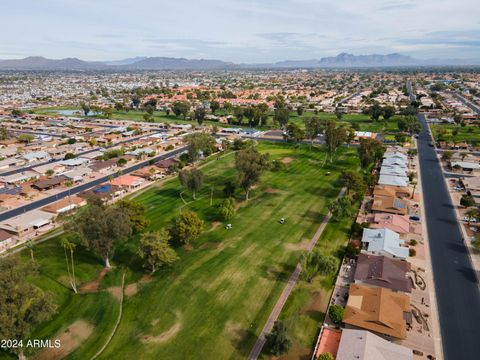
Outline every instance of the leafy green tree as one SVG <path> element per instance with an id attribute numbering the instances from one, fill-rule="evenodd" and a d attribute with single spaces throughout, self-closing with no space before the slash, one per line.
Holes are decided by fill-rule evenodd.
<path id="1" fill-rule="evenodd" d="M 179 259 L 178 255 L 170 245 L 170 241 L 171 237 L 168 231 L 164 229 L 160 230 L 161 231 L 144 233 L 141 238 L 138 251 L 139 255 L 145 262 L 144 267 L 150 270 L 152 274 L 158 269 L 163 266 L 167 266 L 172 264 Z"/>
<path id="2" fill-rule="evenodd" d="M 127 211 L 123 208 L 115 206 L 106 206 L 98 199 L 88 199 L 88 205 L 76 213 L 65 226 L 67 230 L 74 233 L 79 236 L 84 245 L 100 257 L 104 259 L 106 268 L 110 268 L 110 261 L 114 253 L 115 247 L 121 242 L 127 239 L 132 234 L 132 225 Z"/>
<path id="3" fill-rule="evenodd" d="M 402 131 L 406 132 L 410 134 L 419 133 L 421 130 L 421 125 L 417 118 L 414 116 L 404 116 L 398 120 L 398 127 L 400 131 Z"/>
<path id="4" fill-rule="evenodd" d="M 266 335 L 266 341 L 265 343 L 267 351 L 271 354 L 278 356 L 284 354 L 288 352 L 291 346 L 291 342 L 287 336 L 287 331 L 285 325 L 280 321 L 275 321 L 272 331 Z"/>
<path id="5" fill-rule="evenodd" d="M 75 154 L 71 153 L 66 153 L 64 157 L 64 160 L 74 159 L 76 156 Z"/>
<path id="6" fill-rule="evenodd" d="M 395 107 L 391 106 L 385 106 L 384 108 L 383 106 L 382 112 L 383 118 L 387 121 L 392 117 L 395 115 Z"/>
<path id="7" fill-rule="evenodd" d="M 133 96 L 131 100 L 132 102 L 132 106 L 137 109 L 138 109 L 141 102 L 140 98 L 138 97 L 140 96 Z"/>
<path id="8" fill-rule="evenodd" d="M 347 195 L 348 194 L 352 191 L 357 192 L 361 192 L 363 191 L 365 186 L 364 183 L 363 179 L 360 173 L 352 171 L 346 171 L 341 174 L 340 180 L 342 187 L 346 187 L 347 191 Z"/>
<path id="9" fill-rule="evenodd" d="M 5 126 L 0 126 L 0 140 L 6 140 L 10 138 L 10 136 L 8 130 Z"/>
<path id="10" fill-rule="evenodd" d="M 295 143 L 299 142 L 305 138 L 305 133 L 297 124 L 293 123 L 289 123 L 287 126 L 286 131 L 286 139 L 291 142 Z"/>
<path id="11" fill-rule="evenodd" d="M 243 108 L 239 106 L 235 106 L 233 109 L 233 114 L 237 120 L 240 125 L 244 116 L 244 110 Z"/>
<path id="12" fill-rule="evenodd" d="M 145 207 L 142 203 L 132 200 L 125 199 L 121 199 L 114 205 L 122 211 L 126 212 L 128 216 L 134 233 L 139 233 L 144 231 L 148 227 L 149 223 L 145 213 Z"/>
<path id="13" fill-rule="evenodd" d="M 88 116 L 88 115 L 91 111 L 90 105 L 87 104 L 83 102 L 80 104 L 80 108 L 81 106 L 83 113 L 84 111 L 84 116 Z"/>
<path id="14" fill-rule="evenodd" d="M 358 148 L 358 152 L 360 159 L 362 167 L 366 168 L 372 164 L 373 164 L 380 160 L 383 156 L 385 149 L 383 145 L 380 141 L 373 139 L 368 138 L 364 139 L 360 139 L 360 145 Z"/>
<path id="15" fill-rule="evenodd" d="M 475 206 L 475 200 L 472 195 L 465 194 L 461 197 L 460 201 L 460 205 L 466 207 L 470 207 Z"/>
<path id="16" fill-rule="evenodd" d="M 182 101 L 175 101 L 172 106 L 172 110 L 175 115 L 177 118 L 181 115 L 182 115 L 184 119 L 185 119 L 190 109 L 190 104 L 186 102 Z"/>
<path id="17" fill-rule="evenodd" d="M 176 218 L 172 220 L 172 225 L 170 229 L 170 233 L 173 239 L 183 244 L 189 244 L 193 240 L 194 240 L 200 235 L 204 228 L 204 221 L 200 219 L 196 213 L 189 211 L 184 211 L 179 214 Z"/>
<path id="18" fill-rule="evenodd" d="M 216 113 L 214 112 L 220 108 L 220 103 L 218 101 L 214 100 L 210 102 L 210 109 L 213 115 L 214 114 Z"/>
<path id="19" fill-rule="evenodd" d="M 290 109 L 286 107 L 282 107 L 284 108 L 279 108 L 275 109 L 274 114 L 274 122 L 279 124 L 280 128 L 284 129 L 285 127 L 288 123 L 290 115 Z"/>
<path id="20" fill-rule="evenodd" d="M 317 359 L 318 360 L 334 360 L 334 358 L 332 354 L 328 352 L 320 354 L 319 355 Z"/>
<path id="21" fill-rule="evenodd" d="M 231 219 L 232 219 L 235 214 L 235 207 L 232 199 L 226 199 L 219 205 L 218 210 L 219 214 L 222 220 L 227 221 Z"/>
<path id="22" fill-rule="evenodd" d="M 35 139 L 34 135 L 30 134 L 20 134 L 18 137 L 18 139 L 20 142 L 27 143 L 27 144 L 31 142 Z"/>
<path id="23" fill-rule="evenodd" d="M 442 153 L 442 160 L 447 161 L 451 160 L 453 156 L 453 151 L 451 151 L 447 150 Z"/>
<path id="24" fill-rule="evenodd" d="M 311 140 L 311 145 L 313 145 L 313 141 L 318 135 L 324 131 L 326 123 L 321 119 L 315 116 L 311 117 L 306 117 L 304 120 L 305 130 L 305 134 L 307 138 Z"/>
<path id="25" fill-rule="evenodd" d="M 200 126 L 203 124 L 206 114 L 206 112 L 205 108 L 202 106 L 200 106 L 196 108 L 194 112 L 195 114 L 195 118 Z"/>
<path id="26" fill-rule="evenodd" d="M 235 180 L 231 179 L 227 179 L 224 184 L 224 186 L 223 193 L 226 198 L 229 198 L 233 196 L 237 187 L 237 183 Z"/>
<path id="27" fill-rule="evenodd" d="M 201 154 L 206 157 L 213 153 L 215 149 L 215 142 L 214 138 L 210 135 L 206 133 L 194 133 L 186 136 L 186 140 L 188 149 L 188 154 L 191 162 L 195 162 L 199 159 Z"/>
<path id="28" fill-rule="evenodd" d="M 14 255 L 0 259 L 0 339 L 14 339 L 24 342 L 24 346 L 5 349 L 17 355 L 19 359 L 26 359 L 23 352 L 26 347 L 25 343 L 34 328 L 41 323 L 50 319 L 55 312 L 56 308 L 51 294 L 40 289 L 29 283 L 27 279 L 31 273 L 29 269 L 20 265 L 18 260 Z"/>
<path id="29" fill-rule="evenodd" d="M 337 200 L 330 203 L 329 208 L 329 209 L 332 214 L 332 219 L 336 221 L 340 220 L 341 219 L 346 218 L 352 215 L 352 206 L 351 201 L 348 197 L 344 196 L 342 196 Z"/>
<path id="30" fill-rule="evenodd" d="M 252 186 L 259 182 L 261 176 L 268 167 L 269 165 L 269 155 L 259 153 L 257 149 L 251 147 L 238 151 L 235 155 L 235 165 L 238 176 L 238 182 L 245 192 L 245 197 L 248 202 L 250 190 Z"/>
<path id="31" fill-rule="evenodd" d="M 346 142 L 347 138 L 347 131 L 345 126 L 339 125 L 337 127 L 337 123 L 333 120 L 327 122 L 325 130 L 325 140 L 327 151 L 330 156 L 330 161 L 331 161 L 334 153 L 342 144 Z"/>
<path id="32" fill-rule="evenodd" d="M 202 171 L 194 168 L 190 170 L 186 169 L 179 172 L 179 179 L 181 184 L 187 189 L 192 192 L 194 201 L 196 198 L 196 192 L 200 189 L 203 184 L 204 175 Z"/>
<path id="33" fill-rule="evenodd" d="M 328 314 L 331 320 L 336 324 L 340 324 L 343 320 L 345 310 L 342 306 L 338 305 L 333 305 L 329 307 Z"/>
<path id="34" fill-rule="evenodd" d="M 383 113 L 383 110 L 380 105 L 376 102 L 369 108 L 368 112 L 372 120 L 376 122 L 377 121 L 378 121 L 380 117 Z"/>

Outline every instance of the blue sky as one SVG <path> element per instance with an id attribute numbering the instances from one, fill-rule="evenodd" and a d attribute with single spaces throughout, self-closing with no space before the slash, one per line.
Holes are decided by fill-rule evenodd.
<path id="1" fill-rule="evenodd" d="M 477 0 L 385 0 L 172 0 L 0 0 L 2 19 L 2 30 L 0 34 L 0 58 L 15 58 L 36 55 L 52 58 L 76 57 L 88 60 L 114 60 L 136 56 L 164 56 L 194 58 L 213 58 L 236 62 L 252 63 L 319 58 L 345 52 L 361 54 L 397 52 L 419 58 L 480 58 L 480 7 Z"/>

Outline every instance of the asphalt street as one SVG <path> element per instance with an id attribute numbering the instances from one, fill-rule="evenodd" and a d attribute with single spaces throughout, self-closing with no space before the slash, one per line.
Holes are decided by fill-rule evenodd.
<path id="1" fill-rule="evenodd" d="M 40 208 L 63 198 L 67 196 L 76 194 L 100 184 L 109 181 L 110 175 L 108 175 L 61 192 L 55 195 L 50 196 L 27 204 L 0 214 L 0 222 L 28 211 Z M 122 168 L 122 174 L 127 174 L 135 171 L 147 165 L 152 161 L 157 161 L 173 157 L 185 151 L 187 147 L 182 147 L 164 154 L 153 157 L 127 168 Z M 115 173 L 112 177 L 116 177 Z"/>
<path id="2" fill-rule="evenodd" d="M 423 125 L 423 129 L 418 138 L 418 149 L 425 209 L 431 256 L 442 338 L 444 355 L 447 360 L 472 360 L 480 358 L 480 293 L 476 275 L 472 267 L 468 253 L 463 241 L 456 214 L 447 189 L 435 149 L 428 145 L 432 140 L 426 129 L 427 125 L 423 115 L 419 113 L 418 117 Z"/>

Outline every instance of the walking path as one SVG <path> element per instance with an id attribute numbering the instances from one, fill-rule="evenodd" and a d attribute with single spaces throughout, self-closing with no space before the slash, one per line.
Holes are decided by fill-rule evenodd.
<path id="1" fill-rule="evenodd" d="M 298 279 L 301 272 L 301 266 L 298 262 L 286 285 L 272 311 L 264 327 L 258 337 L 248 357 L 248 360 L 256 360 L 260 354 L 266 341 L 266 335 L 271 332 L 274 324 L 280 314 L 282 309 L 293 289 Z M 329 212 L 325 217 L 306 248 L 309 253 L 313 249 L 331 218 L 331 213 Z M 337 199 L 341 197 L 345 193 L 345 189 L 342 189 L 338 195 Z"/>

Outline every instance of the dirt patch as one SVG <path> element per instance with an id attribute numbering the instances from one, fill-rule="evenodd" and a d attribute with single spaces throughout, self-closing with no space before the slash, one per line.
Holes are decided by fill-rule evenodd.
<path id="1" fill-rule="evenodd" d="M 286 250 L 295 251 L 302 250 L 306 250 L 309 243 L 310 243 L 310 239 L 305 239 L 298 243 L 287 243 L 284 245 Z"/>
<path id="2" fill-rule="evenodd" d="M 219 227 L 222 223 L 223 222 L 218 221 L 214 221 L 213 223 L 212 221 L 212 225 L 211 227 L 208 231 L 208 232 L 213 231 Z"/>
<path id="3" fill-rule="evenodd" d="M 84 320 L 77 320 L 65 330 L 59 334 L 54 338 L 60 340 L 61 344 L 61 348 L 48 348 L 42 351 L 36 356 L 35 360 L 57 360 L 61 359 L 65 357 L 83 343 L 92 333 L 94 328 L 91 324 Z"/>
<path id="4" fill-rule="evenodd" d="M 281 191 L 280 189 L 275 189 L 271 187 L 269 187 L 264 191 L 267 193 L 272 193 L 270 194 L 282 192 Z"/>
<path id="5" fill-rule="evenodd" d="M 211 242 L 207 242 L 203 244 L 200 247 L 200 249 L 214 249 L 219 248 L 217 247 L 221 244 L 217 243 Z"/>
<path id="6" fill-rule="evenodd" d="M 99 291 L 100 287 L 101 280 L 103 279 L 109 270 L 108 268 L 104 268 L 99 274 L 95 280 L 85 283 L 80 286 L 80 292 L 88 293 L 91 292 L 95 292 Z"/>
<path id="7" fill-rule="evenodd" d="M 185 251 L 192 251 L 194 249 L 192 245 L 190 244 L 186 244 L 182 246 Z"/>
<path id="8" fill-rule="evenodd" d="M 130 297 L 135 295 L 138 291 L 138 284 L 136 283 L 132 283 L 125 287 L 125 296 Z"/>
<path id="9" fill-rule="evenodd" d="M 117 287 L 109 287 L 107 290 L 115 299 L 120 300 L 121 300 L 122 294 L 122 288 L 119 286 L 115 286 Z"/>
<path id="10" fill-rule="evenodd" d="M 315 312 L 320 312 L 324 313 L 326 311 L 328 300 L 328 296 L 319 291 L 314 291 L 310 296 L 310 300 L 308 304 L 303 310 L 304 313 Z"/>
<path id="11" fill-rule="evenodd" d="M 290 163 L 295 159 L 291 157 L 287 157 L 283 158 L 282 160 L 279 160 L 284 164 L 288 164 Z"/>
<path id="12" fill-rule="evenodd" d="M 153 276 L 150 274 L 146 274 L 144 275 L 143 275 L 139 282 L 142 284 L 151 282 L 152 280 L 153 282 Z"/>
<path id="13" fill-rule="evenodd" d="M 176 320 L 174 324 L 167 330 L 163 332 L 157 336 L 147 335 L 143 335 L 139 337 L 140 341 L 143 343 L 163 343 L 168 341 L 177 335 L 181 328 L 182 324 L 182 318 L 181 313 L 177 311 L 176 314 Z M 152 325 L 156 326 L 159 322 L 158 319 L 153 321 L 152 320 Z"/>

